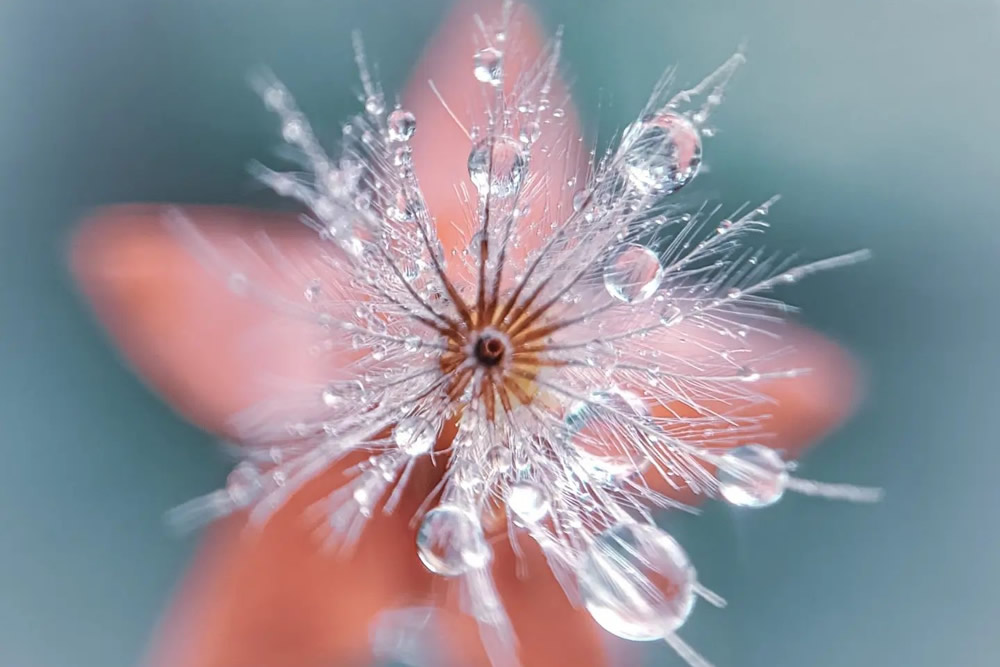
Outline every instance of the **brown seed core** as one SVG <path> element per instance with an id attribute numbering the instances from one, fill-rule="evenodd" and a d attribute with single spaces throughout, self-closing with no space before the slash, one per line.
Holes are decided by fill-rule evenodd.
<path id="1" fill-rule="evenodd" d="M 482 364 L 490 367 L 498 365 L 502 360 L 506 351 L 506 347 L 504 341 L 500 338 L 487 333 L 480 336 L 475 345 L 474 350 L 476 359 Z"/>

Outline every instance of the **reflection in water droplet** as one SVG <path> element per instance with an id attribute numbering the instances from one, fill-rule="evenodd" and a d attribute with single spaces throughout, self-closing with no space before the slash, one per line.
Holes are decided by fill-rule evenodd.
<path id="1" fill-rule="evenodd" d="M 437 435 L 437 429 L 432 423 L 421 417 L 414 415 L 402 419 L 393 430 L 393 439 L 397 446 L 406 454 L 412 456 L 420 456 L 431 451 L 436 441 Z"/>
<path id="2" fill-rule="evenodd" d="M 630 243 L 623 245 L 605 267 L 604 274 L 604 283 L 607 290 L 614 298 L 627 303 L 637 303 L 647 300 L 656 292 L 663 278 L 663 270 L 656 253 L 644 246 Z"/>
<path id="3" fill-rule="evenodd" d="M 649 461 L 639 446 L 645 437 L 635 427 L 634 420 L 648 417 L 649 410 L 638 396 L 617 386 L 592 392 L 586 401 L 580 401 L 572 405 L 566 415 L 565 422 L 570 434 L 569 442 L 578 452 L 581 464 L 598 481 L 620 478 L 641 471 Z"/>
<path id="4" fill-rule="evenodd" d="M 601 533 L 589 547 L 578 575 L 578 580 L 584 604 L 591 615 L 604 629 L 622 638 L 635 641 L 648 641 L 661 639 L 677 630 L 691 614 L 695 598 L 696 573 L 682 547 L 667 533 L 654 526 L 630 523 L 617 525 Z"/>
<path id="5" fill-rule="evenodd" d="M 478 520 L 461 507 L 445 504 L 430 510 L 423 518 L 417 536 L 418 556 L 427 569 L 436 574 L 447 576 L 456 576 L 471 570 L 481 568 L 488 564 L 491 558 L 491 552 L 485 540 Z"/>
<path id="6" fill-rule="evenodd" d="M 777 452 L 770 448 L 757 444 L 750 444 L 729 450 L 722 458 L 718 468 L 717 476 L 720 493 L 725 500 L 736 506 L 756 508 L 772 505 L 782 498 L 788 483 L 788 470 L 786 464 Z"/>
<path id="7" fill-rule="evenodd" d="M 487 47 L 477 52 L 474 57 L 474 68 L 473 72 L 476 79 L 483 83 L 487 83 L 493 86 L 498 86 L 502 84 L 502 79 L 503 57 L 500 51 L 491 47 Z"/>
<path id="8" fill-rule="evenodd" d="M 500 136 L 496 137 L 486 137 L 474 144 L 468 159 L 468 172 L 481 197 L 485 197 L 488 193 L 493 197 L 507 197 L 516 193 L 520 186 L 527 166 L 527 160 L 519 144 L 509 137 Z"/>
<path id="9" fill-rule="evenodd" d="M 672 112 L 664 112 L 651 115 L 630 128 L 627 132 L 623 149 L 625 153 L 623 161 L 626 175 L 631 185 L 642 194 L 654 193 L 669 194 L 681 188 L 694 178 L 701 164 L 702 146 L 698 130 L 686 117 Z"/>
<path id="10" fill-rule="evenodd" d="M 506 497 L 507 505 L 517 518 L 527 524 L 536 523 L 547 515 L 549 508 L 549 500 L 544 490 L 536 483 L 527 480 L 517 482 L 510 487 Z"/>
<path id="11" fill-rule="evenodd" d="M 390 140 L 400 142 L 407 141 L 411 138 L 415 131 L 416 125 L 416 119 L 413 113 L 404 109 L 395 109 L 389 116 L 387 120 L 388 132 Z"/>

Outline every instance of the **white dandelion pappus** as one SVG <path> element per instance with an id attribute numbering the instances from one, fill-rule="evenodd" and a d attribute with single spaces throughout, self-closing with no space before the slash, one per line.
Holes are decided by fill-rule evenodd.
<path id="1" fill-rule="evenodd" d="M 536 542 L 566 593 L 611 634 L 635 641 L 665 640 L 691 666 L 709 664 L 677 635 L 699 597 L 718 607 L 725 601 L 702 585 L 681 545 L 652 521 L 655 508 L 693 510 L 650 484 L 657 477 L 669 487 L 747 508 L 775 504 L 786 491 L 866 502 L 878 499 L 878 490 L 797 479 L 779 452 L 758 443 L 761 423 L 745 409 L 769 400 L 757 387 L 762 380 L 795 377 L 805 369 L 770 370 L 775 359 L 754 357 L 745 340 L 749 333 L 767 335 L 789 309 L 767 293 L 812 273 L 861 261 L 864 251 L 806 264 L 778 260 L 751 244 L 776 198 L 718 221 L 716 208 L 683 209 L 672 196 L 698 175 L 710 112 L 721 102 L 726 83 L 744 59 L 738 52 L 697 86 L 669 96 L 669 76 L 660 82 L 640 115 L 604 155 L 590 154 L 587 176 L 559 182 L 532 166 L 550 155 L 546 140 L 564 131 L 565 109 L 551 100 L 560 52 L 558 35 L 535 65 L 508 82 L 504 62 L 518 47 L 509 37 L 515 8 L 507 2 L 497 26 L 480 25 L 480 48 L 470 56 L 468 75 L 480 83 L 487 111 L 477 127 L 461 128 L 469 138 L 468 173 L 472 188 L 455 184 L 475 231 L 462 250 L 445 251 L 434 219 L 415 175 L 411 138 L 424 129 L 411 111 L 389 103 L 355 42 L 364 110 L 344 125 L 341 150 L 331 158 L 284 86 L 268 74 L 254 79 L 264 103 L 280 120 L 282 137 L 299 162 L 297 171 L 278 171 L 256 164 L 254 172 L 271 190 L 304 204 L 303 222 L 315 232 L 314 254 L 297 258 L 258 238 L 242 264 L 224 256 L 175 208 L 168 222 L 205 264 L 227 278 L 233 290 L 315 330 L 319 351 L 351 360 L 321 385 L 293 388 L 282 405 L 264 404 L 239 417 L 245 459 L 233 470 L 224 489 L 176 508 L 171 519 L 189 525 L 246 509 L 250 527 L 261 527 L 302 487 L 336 464 L 354 460 L 346 482 L 308 510 L 320 544 L 350 549 L 376 511 L 395 512 L 417 462 L 429 456 L 444 472 L 417 514 L 416 555 L 430 572 L 459 581 L 465 608 L 478 622 L 493 662 L 514 662 L 516 639 L 491 576 L 491 534 L 505 528 L 515 549 L 520 534 Z M 294 420 L 274 417 L 290 406 L 304 406 Z M 287 290 L 262 287 L 277 278 Z"/>

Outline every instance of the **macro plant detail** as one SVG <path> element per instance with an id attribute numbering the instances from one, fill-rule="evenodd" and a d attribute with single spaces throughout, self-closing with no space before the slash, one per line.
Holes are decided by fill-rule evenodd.
<path id="1" fill-rule="evenodd" d="M 701 583 L 681 545 L 653 521 L 655 509 L 697 511 L 684 498 L 716 498 L 738 507 L 764 507 L 779 501 L 786 491 L 864 502 L 878 499 L 878 490 L 799 479 L 746 409 L 769 400 L 758 388 L 761 381 L 796 377 L 809 369 L 780 367 L 781 355 L 754 356 L 746 342 L 748 335 L 769 335 L 790 309 L 768 293 L 812 273 L 864 260 L 865 251 L 803 264 L 775 257 L 756 244 L 775 198 L 726 216 L 707 204 L 691 210 L 674 197 L 699 174 L 711 114 L 744 57 L 738 52 L 695 87 L 671 94 L 672 78 L 658 82 L 645 108 L 605 153 L 575 145 L 564 161 L 586 165 L 580 173 L 564 180 L 532 167 L 550 154 L 565 125 L 565 102 L 552 96 L 561 51 L 558 35 L 537 62 L 510 81 L 505 63 L 518 46 L 509 36 L 516 9 L 508 2 L 497 25 L 480 24 L 480 47 L 469 55 L 468 76 L 479 82 L 487 113 L 469 128 L 451 114 L 468 138 L 468 183 L 454 184 L 468 221 L 436 220 L 414 172 L 411 138 L 422 130 L 419 117 L 389 100 L 372 76 L 359 40 L 355 42 L 363 111 L 343 125 L 341 146 L 333 155 L 323 147 L 287 89 L 269 73 L 253 79 L 265 106 L 275 114 L 295 169 L 252 168 L 262 183 L 305 207 L 302 222 L 315 232 L 314 254 L 290 257 L 265 238 L 248 245 L 244 264 L 223 256 L 177 208 L 166 222 L 199 258 L 236 292 L 314 330 L 316 363 L 345 358 L 321 385 L 291 388 L 279 405 L 260 405 L 236 417 L 244 458 L 230 474 L 225 488 L 173 510 L 172 520 L 188 525 L 246 510 L 248 529 L 263 526 L 303 486 L 334 466 L 347 464 L 344 483 L 306 511 L 319 548 L 351 549 L 375 513 L 394 513 L 417 465 L 429 459 L 441 478 L 415 515 L 415 554 L 430 572 L 459 582 L 466 611 L 476 619 L 493 662 L 513 662 L 516 639 L 490 572 L 493 539 L 535 541 L 567 595 L 613 635 L 636 641 L 664 640 L 690 665 L 710 664 L 677 635 L 699 598 L 720 607 L 723 599 Z M 462 240 L 448 249 L 439 234 L 448 225 Z"/>

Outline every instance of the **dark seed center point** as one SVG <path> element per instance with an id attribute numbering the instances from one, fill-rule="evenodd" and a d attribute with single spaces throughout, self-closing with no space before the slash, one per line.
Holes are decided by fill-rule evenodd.
<path id="1" fill-rule="evenodd" d="M 480 336 L 475 345 L 474 351 L 477 361 L 486 366 L 496 366 L 502 361 L 506 351 L 506 346 L 503 340 L 497 336 L 486 333 Z"/>

